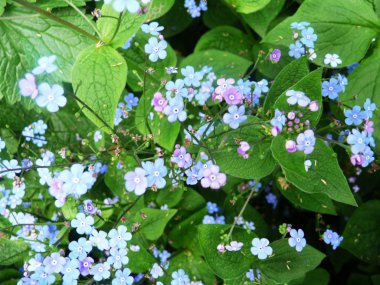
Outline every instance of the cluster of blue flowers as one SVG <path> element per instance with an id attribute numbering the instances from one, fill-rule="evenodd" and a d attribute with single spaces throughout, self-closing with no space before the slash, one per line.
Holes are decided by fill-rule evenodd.
<path id="1" fill-rule="evenodd" d="M 49 74 L 54 72 L 58 70 L 58 68 L 55 64 L 56 56 L 52 55 L 53 56 L 49 56 L 41 57 L 38 61 L 38 66 L 33 69 L 32 73 L 26 73 L 25 78 L 19 81 L 19 86 L 21 95 L 26 97 L 30 97 L 36 102 L 38 106 L 46 108 L 50 112 L 57 112 L 60 107 L 64 107 L 67 102 L 62 86 L 54 83 L 51 87 L 47 82 L 40 83 L 37 88 L 35 76 L 45 73 L 45 72 Z"/>
<path id="2" fill-rule="evenodd" d="M 190 14 L 192 18 L 196 18 L 201 16 L 201 12 L 203 11 L 207 11 L 207 0 L 199 0 L 199 4 L 197 6 L 196 0 L 185 0 L 184 2 L 184 6 L 187 10 L 189 14 Z"/>
<path id="3" fill-rule="evenodd" d="M 298 59 L 303 55 L 307 54 L 310 60 L 314 60 L 317 56 L 314 50 L 314 44 L 318 38 L 316 34 L 314 33 L 314 29 L 311 27 L 309 22 L 293 22 L 290 27 L 295 30 L 297 30 L 293 32 L 293 37 L 294 43 L 290 44 L 289 49 L 289 56 Z M 299 33 L 301 33 L 301 38 Z"/>
<path id="4" fill-rule="evenodd" d="M 207 210 L 209 215 L 205 215 L 202 222 L 204 224 L 225 224 L 225 217 L 218 214 L 221 212 L 221 208 L 215 203 L 209 202 L 206 203 L 206 208 Z"/>
<path id="5" fill-rule="evenodd" d="M 323 97 L 327 97 L 332 100 L 337 100 L 340 93 L 345 91 L 345 87 L 348 83 L 348 82 L 347 78 L 343 75 L 338 73 L 329 80 L 327 81 L 323 81 L 322 84 L 322 95 Z"/>
<path id="6" fill-rule="evenodd" d="M 47 129 L 47 125 L 43 120 L 39 120 L 36 122 L 34 122 L 28 126 L 23 129 L 22 134 L 25 138 L 26 141 L 32 141 L 32 143 L 39 147 L 41 147 L 47 144 L 47 142 L 44 136 L 45 133 Z"/>
<path id="7" fill-rule="evenodd" d="M 117 126 L 121 123 L 123 119 L 127 119 L 128 117 L 128 112 L 138 105 L 139 99 L 138 97 L 135 97 L 133 93 L 128 93 L 128 95 L 124 96 L 124 102 L 119 102 L 118 106 L 116 110 L 114 121 L 114 125 Z"/>
<path id="8" fill-rule="evenodd" d="M 141 26 L 141 28 L 143 32 L 151 35 L 152 37 L 149 38 L 148 42 L 145 46 L 144 49 L 147 54 L 149 54 L 149 60 L 153 62 L 155 62 L 159 59 L 163 60 L 167 57 L 167 53 L 166 49 L 167 47 L 167 43 L 164 39 L 163 35 L 159 32 L 165 29 L 156 22 L 152 22 L 149 24 L 145 24 Z"/>
<path id="9" fill-rule="evenodd" d="M 325 231 L 323 235 L 323 239 L 326 244 L 330 244 L 334 250 L 338 247 L 343 240 L 343 237 L 341 236 L 339 236 L 339 234 L 329 229 Z"/>

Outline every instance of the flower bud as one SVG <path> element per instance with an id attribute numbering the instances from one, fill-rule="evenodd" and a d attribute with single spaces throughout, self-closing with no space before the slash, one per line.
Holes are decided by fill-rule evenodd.
<path id="1" fill-rule="evenodd" d="M 289 120 L 293 120 L 295 117 L 295 112 L 289 112 L 287 115 L 287 116 Z"/>
<path id="2" fill-rule="evenodd" d="M 313 112 L 314 112 L 318 111 L 319 107 L 319 105 L 317 101 L 312 101 L 309 106 L 309 110 Z"/>
<path id="3" fill-rule="evenodd" d="M 296 142 L 292 140 L 287 140 L 285 146 L 287 150 L 289 153 L 296 152 L 297 150 Z"/>
<path id="4" fill-rule="evenodd" d="M 219 244 L 217 247 L 217 249 L 220 253 L 224 253 L 225 251 L 225 246 L 223 244 Z"/>

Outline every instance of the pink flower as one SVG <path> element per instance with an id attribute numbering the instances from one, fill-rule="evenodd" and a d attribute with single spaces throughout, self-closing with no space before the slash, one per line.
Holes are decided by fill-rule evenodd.
<path id="1" fill-rule="evenodd" d="M 374 125 L 373 121 L 368 121 L 370 120 L 366 119 L 364 125 L 364 131 L 368 134 L 372 134 L 374 131 L 373 125 Z"/>
<path id="2" fill-rule="evenodd" d="M 363 155 L 355 154 L 353 155 L 352 155 L 350 159 L 352 164 L 352 165 L 356 166 L 357 165 L 362 165 L 365 161 L 366 160 L 364 156 Z"/>
<path id="3" fill-rule="evenodd" d="M 272 127 L 271 132 L 271 133 L 275 138 L 280 132 L 280 131 L 278 127 Z"/>
<path id="4" fill-rule="evenodd" d="M 297 150 L 297 146 L 295 141 L 291 140 L 287 140 L 285 146 L 288 152 L 291 153 L 296 152 Z"/>
<path id="5" fill-rule="evenodd" d="M 277 49 L 275 49 L 269 56 L 270 60 L 274 63 L 278 62 L 280 60 L 281 56 L 281 50 Z"/>
<path id="6" fill-rule="evenodd" d="M 312 101 L 311 103 L 310 101 L 309 109 L 311 112 L 315 112 L 318 111 L 319 107 L 319 105 L 317 101 Z"/>
<path id="7" fill-rule="evenodd" d="M 226 184 L 226 175 L 223 173 L 219 173 L 219 167 L 215 165 L 212 165 L 212 166 L 204 170 L 203 175 L 201 182 L 202 187 L 205 188 L 218 189 Z"/>
<path id="8" fill-rule="evenodd" d="M 154 108 L 155 111 L 158 112 L 163 112 L 164 109 L 168 103 L 168 100 L 165 99 L 160 92 L 156 92 L 158 93 L 155 93 L 151 103 Z"/>
<path id="9" fill-rule="evenodd" d="M 224 244 L 220 244 L 217 246 L 217 250 L 221 253 L 224 253 L 225 252 L 225 248 Z"/>
<path id="10" fill-rule="evenodd" d="M 226 249 L 229 251 L 238 251 L 242 248 L 243 244 L 242 242 L 233 241 L 232 240 L 230 244 L 226 246 Z"/>
<path id="11" fill-rule="evenodd" d="M 225 100 L 227 104 L 232 105 L 242 104 L 243 97 L 235 87 L 230 87 L 224 91 L 222 95 Z"/>
<path id="12" fill-rule="evenodd" d="M 20 92 L 22 96 L 31 96 L 32 99 L 36 98 L 38 94 L 38 89 L 35 82 L 35 78 L 33 74 L 29 73 L 26 73 L 25 78 L 20 80 L 19 83 Z"/>

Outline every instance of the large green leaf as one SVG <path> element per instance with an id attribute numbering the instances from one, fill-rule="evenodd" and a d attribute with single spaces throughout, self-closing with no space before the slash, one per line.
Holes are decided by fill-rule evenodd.
<path id="1" fill-rule="evenodd" d="M 20 240 L 9 240 L 6 238 L 0 238 L 0 265 L 3 266 L 10 265 L 14 264 L 23 260 L 29 250 L 29 246 L 24 241 Z"/>
<path id="2" fill-rule="evenodd" d="M 155 142 L 167 150 L 172 151 L 178 136 L 181 126 L 179 122 L 170 123 L 166 117 L 162 118 L 155 111 L 154 115 L 153 120 L 148 120 L 149 127 L 152 132 L 153 138 Z"/>
<path id="3" fill-rule="evenodd" d="M 274 157 L 281 166 L 287 180 L 303 191 L 309 193 L 324 193 L 332 199 L 336 201 L 355 206 L 357 205 L 354 197 L 343 173 L 338 163 L 335 152 L 320 139 L 316 140 L 314 152 L 306 156 L 301 150 L 294 153 L 290 153 L 286 150 L 285 145 L 287 139 L 282 134 L 273 140 L 271 148 Z M 307 173 L 304 167 L 304 160 L 310 160 L 312 164 Z"/>
<path id="4" fill-rule="evenodd" d="M 231 25 L 231 26 L 239 22 L 239 18 L 238 17 L 227 5 L 224 1 L 216 0 L 208 0 L 207 3 L 208 9 L 202 14 L 204 24 L 208 27 L 210 28 L 214 28 L 221 25 Z"/>
<path id="5" fill-rule="evenodd" d="M 265 112 L 272 108 L 278 97 L 289 88 L 294 85 L 298 82 L 309 73 L 306 57 L 301 58 L 293 61 L 284 67 L 277 76 L 274 81 L 266 97 L 264 104 L 264 110 Z"/>
<path id="6" fill-rule="evenodd" d="M 222 225 L 213 224 L 209 225 L 198 225 L 198 239 L 202 249 L 206 261 L 215 273 L 215 274 L 224 279 L 233 279 L 239 277 L 250 269 L 255 258 L 250 252 L 251 242 L 255 236 L 253 233 L 249 234 L 244 230 L 236 227 L 232 235 L 232 240 L 238 241 L 243 243 L 243 246 L 240 251 L 233 252 L 228 251 L 221 253 L 217 250 L 217 246 L 222 243 L 221 236 L 226 233 L 229 228 L 229 225 Z"/>
<path id="7" fill-rule="evenodd" d="M 85 103 L 92 111 L 89 110 L 85 107 L 83 111 L 88 118 L 103 131 L 110 132 L 109 127 L 107 129 L 106 124 L 113 128 L 114 119 L 116 110 L 120 96 L 125 87 L 127 76 L 127 66 L 125 61 L 121 55 L 112 48 L 107 46 L 98 47 L 91 46 L 80 53 L 73 68 L 72 77 L 73 86 L 77 97 Z"/>
<path id="8" fill-rule="evenodd" d="M 330 276 L 327 270 L 326 270 L 322 268 L 315 268 L 317 269 L 307 272 L 305 276 L 290 282 L 289 285 L 328 285 L 330 280 Z"/>
<path id="9" fill-rule="evenodd" d="M 350 218 L 347 224 L 343 234 L 344 239 L 341 246 L 346 249 L 360 259 L 366 262 L 379 265 L 380 263 L 380 244 L 379 240 L 380 230 L 380 218 L 379 214 L 380 208 L 380 200 L 371 200 L 366 203 L 361 205 L 353 214 Z"/>
<path id="10" fill-rule="evenodd" d="M 351 106 L 358 105 L 362 106 L 366 100 L 368 98 L 377 105 L 378 109 L 380 105 L 380 98 L 379 94 L 380 90 L 380 70 L 379 66 L 380 56 L 380 47 L 376 47 L 373 51 L 371 55 L 361 62 L 359 66 L 348 76 L 348 81 L 349 83 L 344 94 L 340 95 L 340 100 L 344 101 L 345 105 Z M 376 142 L 376 149 L 377 153 L 380 153 L 380 132 L 376 130 L 373 134 Z M 380 126 L 380 111 L 374 111 L 372 119 L 376 126 Z M 356 99 L 353 100 L 354 95 Z"/>
<path id="11" fill-rule="evenodd" d="M 271 137 L 268 137 L 264 131 L 259 119 L 255 117 L 249 116 L 247 120 L 240 125 L 239 129 L 233 130 L 223 131 L 223 126 L 216 129 L 217 138 L 214 138 L 218 144 L 217 149 L 213 150 L 212 153 L 213 158 L 220 167 L 222 172 L 224 172 L 233 176 L 245 179 L 258 179 L 267 176 L 274 170 L 275 162 L 270 151 Z M 237 139 L 248 142 L 251 146 L 248 160 L 238 155 L 237 150 L 238 146 L 235 141 Z"/>
<path id="12" fill-rule="evenodd" d="M 255 12 L 265 7 L 270 1 L 271 0 L 224 0 L 225 2 L 234 8 L 237 12 L 246 14 Z"/>
<path id="13" fill-rule="evenodd" d="M 168 0 L 164 1 L 156 0 L 151 0 L 147 5 L 148 13 L 131 13 L 127 11 L 124 11 L 119 21 L 120 14 L 113 9 L 112 4 L 104 4 L 101 11 L 102 17 L 97 21 L 98 28 L 104 42 L 112 45 L 110 46 L 117 48 L 123 46 L 127 40 L 140 30 L 141 25 L 145 22 L 151 21 L 165 14 L 172 6 L 175 0 Z"/>
<path id="14" fill-rule="evenodd" d="M 4 8 L 6 5 L 6 0 L 0 0 L 0 17 L 4 12 Z"/>
<path id="15" fill-rule="evenodd" d="M 295 248 L 291 248 L 288 243 L 288 239 L 282 239 L 269 244 L 273 249 L 273 255 L 265 260 L 260 261 L 258 266 L 261 271 L 264 284 L 268 284 L 267 279 L 283 284 L 303 276 L 308 272 L 316 268 L 320 263 L 324 259 L 325 255 L 307 244 L 301 252 L 297 252 Z"/>
<path id="16" fill-rule="evenodd" d="M 213 49 L 228 52 L 244 57 L 248 59 L 252 59 L 251 53 L 251 49 L 253 44 L 253 40 L 248 36 L 238 29 L 230 26 L 219 26 L 202 35 L 202 36 L 198 41 L 194 50 L 196 52 Z"/>
<path id="17" fill-rule="evenodd" d="M 278 109 L 286 114 L 291 111 L 298 110 L 303 114 L 302 120 L 304 121 L 309 120 L 311 128 L 312 127 L 316 126 L 322 114 L 322 99 L 321 82 L 322 70 L 321 68 L 312 72 L 306 76 L 294 85 L 289 88 L 290 89 L 304 92 L 307 97 L 312 101 L 318 101 L 319 109 L 315 112 L 310 111 L 308 108 L 299 107 L 298 105 L 294 106 L 289 105 L 287 101 L 288 97 L 286 96 L 285 92 L 281 94 L 274 104 L 273 109 Z"/>
<path id="18" fill-rule="evenodd" d="M 262 9 L 256 12 L 248 14 L 243 14 L 243 18 L 252 29 L 262 37 L 264 37 L 271 23 L 276 17 L 280 12 L 285 3 L 285 0 L 271 0 L 268 5 L 267 5 Z"/>
<path id="19" fill-rule="evenodd" d="M 36 104 L 29 98 L 21 98 L 18 86 L 18 81 L 22 78 L 26 72 L 31 72 L 33 68 L 37 66 L 38 59 L 43 56 L 56 55 L 57 59 L 56 63 L 59 69 L 59 71 L 49 75 L 49 81 L 54 82 L 64 81 L 71 82 L 71 69 L 77 55 L 92 42 L 77 32 L 47 18 L 37 14 L 30 10 L 19 8 L 11 7 L 5 11 L 3 17 L 14 18 L 11 20 L 4 20 L 0 21 L 0 56 L 1 60 L 0 67 L 0 99 L 4 96 L 8 104 L 13 104 L 21 100 L 24 106 L 30 108 Z M 88 24 L 70 8 L 57 11 L 55 15 L 78 26 L 83 29 L 88 30 Z"/>
<path id="20" fill-rule="evenodd" d="M 36 4 L 40 7 L 43 8 L 48 9 L 62 7 L 66 7 L 70 5 L 64 0 L 37 0 Z M 86 1 L 90 1 L 88 0 L 69 0 L 71 3 L 78 7 L 84 6 L 86 5 Z"/>
<path id="21" fill-rule="evenodd" d="M 378 34 L 380 27 L 380 21 L 369 2 L 364 1 L 350 0 L 326 0 L 322 1 L 316 0 L 305 0 L 294 16 L 288 18 L 269 32 L 262 42 L 285 46 L 286 47 L 293 42 L 292 35 L 291 23 L 306 21 L 313 27 L 318 38 L 315 44 L 315 50 L 318 57 L 313 61 L 319 65 L 327 66 L 323 62 L 326 54 L 338 54 L 342 60 L 340 67 L 349 65 L 360 60 L 366 53 L 372 39 Z"/>
<path id="22" fill-rule="evenodd" d="M 181 63 L 180 67 L 182 68 L 188 65 L 192 66 L 198 70 L 204 66 L 208 66 L 213 67 L 213 70 L 217 77 L 232 77 L 234 78 L 241 77 L 249 67 L 252 63 L 250 61 L 234 54 L 217 50 L 207 50 L 193 53 L 184 59 Z"/>

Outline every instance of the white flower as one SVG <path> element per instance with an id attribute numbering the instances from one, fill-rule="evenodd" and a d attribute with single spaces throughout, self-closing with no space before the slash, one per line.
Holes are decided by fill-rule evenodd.
<path id="1" fill-rule="evenodd" d="M 311 167 L 312 163 L 310 160 L 306 160 L 304 163 L 306 173 L 307 171 L 308 173 L 309 168 Z"/>
<path id="2" fill-rule="evenodd" d="M 327 54 L 325 55 L 324 64 L 329 65 L 334 68 L 337 67 L 338 64 L 342 64 L 342 60 L 340 58 L 339 60 L 339 55 L 335 54 Z"/>
<path id="3" fill-rule="evenodd" d="M 317 56 L 317 55 L 314 50 L 315 49 L 310 48 L 308 51 L 308 57 L 312 62 Z"/>

